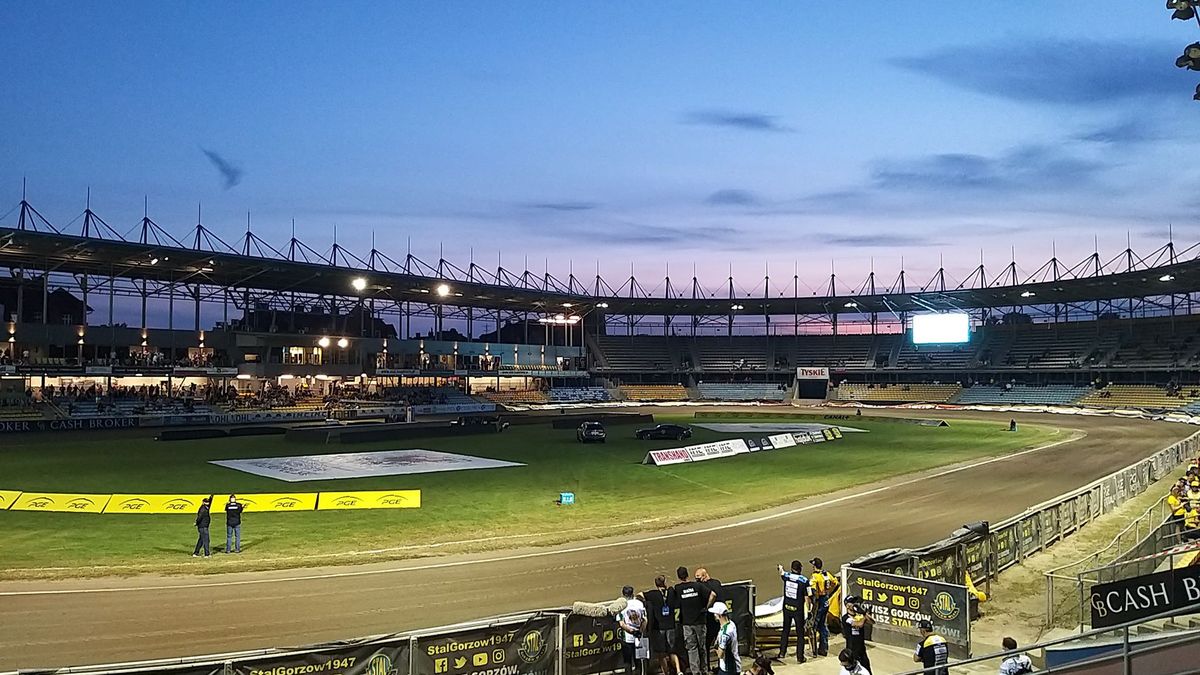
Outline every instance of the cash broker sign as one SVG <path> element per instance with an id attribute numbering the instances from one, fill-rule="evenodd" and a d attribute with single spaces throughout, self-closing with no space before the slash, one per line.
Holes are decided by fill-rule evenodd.
<path id="1" fill-rule="evenodd" d="M 1121 624 L 1189 607 L 1200 607 L 1200 567 L 1193 566 L 1092 586 L 1090 600 L 1093 629 Z"/>

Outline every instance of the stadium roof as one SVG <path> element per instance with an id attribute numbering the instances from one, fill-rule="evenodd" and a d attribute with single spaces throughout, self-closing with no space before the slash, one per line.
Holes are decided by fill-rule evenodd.
<path id="1" fill-rule="evenodd" d="M 286 255 L 247 232 L 241 253 L 221 242 L 228 251 L 202 247 L 205 231 L 197 229 L 194 247 L 188 248 L 173 238 L 134 242 L 104 236 L 82 236 L 6 227 L 0 229 L 0 266 L 19 269 L 238 288 L 347 297 L 385 298 L 397 301 L 539 313 L 582 313 L 601 306 L 610 314 L 689 316 L 756 315 L 794 315 L 889 313 L 1020 307 L 1180 295 L 1200 290 L 1200 259 L 1179 260 L 1173 253 L 1163 265 L 1129 257 L 1125 272 L 1111 272 L 1112 265 L 1086 261 L 1071 269 L 1043 266 L 1040 276 L 1014 285 L 1017 274 L 1003 275 L 1010 283 L 988 282 L 980 272 L 954 289 L 933 281 L 921 290 L 896 289 L 793 297 L 704 294 L 697 284 L 669 297 L 652 297 L 633 282 L 614 290 L 598 278 L 591 290 L 573 276 L 565 283 L 548 274 L 492 272 L 472 264 L 467 271 L 441 260 L 435 269 L 410 256 L 403 265 L 374 250 L 366 261 L 337 246 L 323 256 L 293 239 Z M 361 277 L 367 286 L 357 293 L 351 284 Z"/>

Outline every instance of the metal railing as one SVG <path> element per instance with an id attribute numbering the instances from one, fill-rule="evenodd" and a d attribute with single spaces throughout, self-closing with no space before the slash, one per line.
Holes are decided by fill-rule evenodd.
<path id="1" fill-rule="evenodd" d="M 1131 522 L 1115 536 L 1108 545 L 1091 553 L 1080 559 L 1049 570 L 1044 573 L 1046 588 L 1046 626 L 1053 627 L 1076 618 L 1074 600 L 1079 599 L 1079 613 L 1081 626 L 1086 587 L 1083 580 L 1088 574 L 1128 555 L 1139 548 L 1147 538 L 1147 534 L 1159 528 L 1165 519 L 1166 504 L 1164 496 Z"/>
<path id="2" fill-rule="evenodd" d="M 1016 653 L 1029 653 L 1079 642 L 1092 641 L 1095 646 L 1115 645 L 1120 640 L 1119 651 L 1088 659 L 1068 663 L 1036 671 L 1040 673 L 1068 672 L 1090 665 L 1105 663 L 1120 658 L 1123 665 L 1123 673 L 1133 673 L 1137 657 L 1175 646 L 1200 643 L 1200 632 L 1183 633 L 1176 639 L 1165 633 L 1152 645 L 1140 648 L 1131 638 L 1131 632 L 1142 626 L 1153 622 L 1166 620 L 1196 612 L 1195 606 L 1173 609 L 1153 616 L 1135 620 L 1122 624 L 1088 631 L 1083 633 L 1050 640 L 1019 648 Z M 953 662 L 948 665 L 951 672 L 963 667 L 1001 661 L 1015 652 L 1003 651 Z M 923 675 L 935 672 L 938 668 L 924 668 L 904 672 L 899 675 Z M 1101 642 L 1107 637 L 1113 642 Z"/>

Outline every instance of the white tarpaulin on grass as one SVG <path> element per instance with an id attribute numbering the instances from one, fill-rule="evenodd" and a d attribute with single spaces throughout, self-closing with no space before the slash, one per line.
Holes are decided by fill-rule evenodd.
<path id="1" fill-rule="evenodd" d="M 292 482 L 424 473 L 523 466 L 519 463 L 423 449 L 400 450 L 227 460 L 213 460 L 209 463 L 257 475 Z"/>
<path id="2" fill-rule="evenodd" d="M 839 425 L 833 425 L 818 423 L 784 422 L 765 422 L 739 423 L 694 423 L 692 426 L 723 433 L 775 433 L 779 432 L 804 433 L 815 431 L 819 432 L 827 428 L 836 427 L 845 432 L 860 432 L 867 433 L 867 430 Z"/>

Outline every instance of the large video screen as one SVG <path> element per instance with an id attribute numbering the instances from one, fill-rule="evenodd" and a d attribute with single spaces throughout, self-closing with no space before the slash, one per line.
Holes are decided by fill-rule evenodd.
<path id="1" fill-rule="evenodd" d="M 934 314 L 920 314 L 912 316 L 912 338 L 914 344 L 950 344 L 965 343 L 969 341 L 969 316 L 964 313 L 938 313 Z"/>

